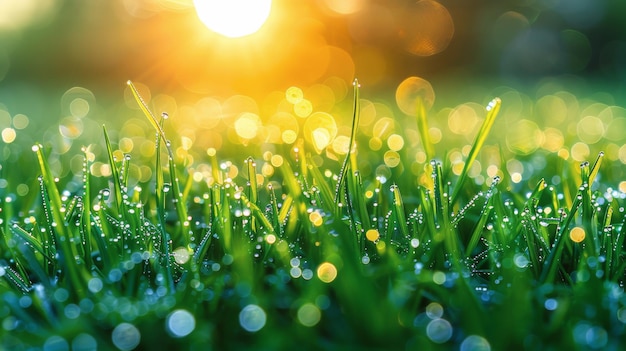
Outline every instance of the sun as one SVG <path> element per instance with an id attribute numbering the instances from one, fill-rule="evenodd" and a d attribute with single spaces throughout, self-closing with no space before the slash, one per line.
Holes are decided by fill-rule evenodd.
<path id="1" fill-rule="evenodd" d="M 194 0 L 194 4 L 197 14 L 200 19 L 210 30 L 227 37 L 234 38 L 246 36 L 255 33 L 263 26 L 269 16 L 271 8 L 271 0 Z"/>

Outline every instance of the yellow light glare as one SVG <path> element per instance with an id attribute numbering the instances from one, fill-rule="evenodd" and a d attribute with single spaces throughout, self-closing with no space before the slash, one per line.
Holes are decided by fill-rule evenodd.
<path id="1" fill-rule="evenodd" d="M 309 213 L 309 219 L 312 223 L 313 225 L 318 227 L 322 225 L 323 223 L 323 218 L 321 214 L 317 211 L 316 211 Z"/>
<path id="2" fill-rule="evenodd" d="M 13 142 L 16 138 L 16 131 L 12 128 L 6 128 L 2 130 L 1 134 L 3 142 L 8 144 Z"/>
<path id="3" fill-rule="evenodd" d="M 336 267 L 331 263 L 327 262 L 324 262 L 318 267 L 317 272 L 318 277 L 321 281 L 325 283 L 329 283 L 333 281 L 337 276 L 338 272 Z"/>
<path id="4" fill-rule="evenodd" d="M 374 242 L 378 240 L 380 236 L 378 230 L 374 229 L 369 229 L 366 233 L 366 237 L 369 241 Z"/>
<path id="5" fill-rule="evenodd" d="M 211 30 L 226 37 L 235 38 L 246 36 L 255 33 L 261 28 L 268 18 L 271 10 L 271 0 L 194 0 L 194 5 L 198 16 L 205 26 Z"/>
<path id="6" fill-rule="evenodd" d="M 569 235 L 571 240 L 577 243 L 579 243 L 583 241 L 585 237 L 585 232 L 583 228 L 579 227 L 575 227 L 570 231 Z"/>

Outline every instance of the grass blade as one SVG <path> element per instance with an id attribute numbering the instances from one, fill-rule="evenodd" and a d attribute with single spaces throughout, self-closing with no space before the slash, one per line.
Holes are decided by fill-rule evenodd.
<path id="1" fill-rule="evenodd" d="M 426 161 L 435 158 L 434 145 L 430 137 L 430 133 L 428 125 L 426 109 L 422 98 L 418 97 L 416 101 L 416 114 L 417 126 L 425 153 L 426 153 Z"/>
<path id="2" fill-rule="evenodd" d="M 457 201 L 461 191 L 462 190 L 470 169 L 477 157 L 480 150 L 485 142 L 498 114 L 501 104 L 501 100 L 498 98 L 494 98 L 488 105 L 486 109 L 487 111 L 487 115 L 475 139 L 464 165 L 463 169 L 455 186 L 454 191 L 451 197 L 451 202 L 453 205 Z"/>

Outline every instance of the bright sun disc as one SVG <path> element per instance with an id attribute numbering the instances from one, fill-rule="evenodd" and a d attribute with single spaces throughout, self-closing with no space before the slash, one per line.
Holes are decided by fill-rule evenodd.
<path id="1" fill-rule="evenodd" d="M 258 31 L 266 21 L 270 13 L 271 5 L 271 0 L 194 0 L 195 9 L 201 21 L 210 29 L 215 32 L 227 37 L 234 38 L 241 37 L 252 34 Z"/>

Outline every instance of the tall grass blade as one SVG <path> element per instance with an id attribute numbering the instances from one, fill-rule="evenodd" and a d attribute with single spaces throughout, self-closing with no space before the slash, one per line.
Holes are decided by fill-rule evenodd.
<path id="1" fill-rule="evenodd" d="M 127 83 L 133 95 L 141 110 L 158 133 L 158 134 L 166 145 L 167 150 L 170 158 L 174 159 L 173 153 L 170 147 L 164 131 L 161 125 L 148 107 L 144 100 L 135 86 L 130 79 Z"/>
<path id="2" fill-rule="evenodd" d="M 429 160 L 435 158 L 434 145 L 430 137 L 430 133 L 428 125 L 426 109 L 422 98 L 418 97 L 416 101 L 416 114 L 417 126 L 425 153 L 426 153 L 426 159 Z"/>
<path id="3" fill-rule="evenodd" d="M 117 213 L 123 213 L 122 189 L 121 180 L 119 172 L 113 152 L 112 145 L 105 126 L 102 126 L 105 140 L 106 148 L 109 162 L 109 166 L 111 170 L 112 180 L 114 188 L 114 196 Z"/>
<path id="4" fill-rule="evenodd" d="M 455 204 L 463 188 L 470 169 L 477 157 L 479 152 L 487 138 L 500 109 L 501 101 L 499 98 L 495 98 L 490 102 L 486 108 L 487 112 L 486 118 L 481 126 L 466 160 L 464 166 L 454 189 L 451 199 L 451 204 Z"/>
<path id="5" fill-rule="evenodd" d="M 356 78 L 353 83 L 354 88 L 353 105 L 353 114 L 348 151 L 340 170 L 335 192 L 335 202 L 338 203 L 341 195 L 342 190 L 348 170 L 349 162 L 352 167 L 353 172 L 357 170 L 357 165 L 356 154 L 355 156 L 354 151 L 356 140 L 356 134 L 360 117 L 360 95 L 359 91 L 360 85 Z"/>
<path id="6" fill-rule="evenodd" d="M 47 215 L 48 226 L 54 236 L 55 243 L 57 246 L 57 254 L 59 255 L 62 266 L 66 272 L 69 282 L 77 299 L 79 300 L 85 296 L 86 290 L 85 281 L 79 267 L 74 258 L 78 254 L 72 244 L 72 239 L 69 227 L 66 222 L 62 210 L 62 203 L 60 195 L 56 186 L 55 179 L 51 171 L 46 158 L 40 145 L 36 145 L 33 149 L 36 152 L 42 174 L 41 178 L 42 184 L 42 197 L 45 204 L 47 202 L 48 217 Z"/>

